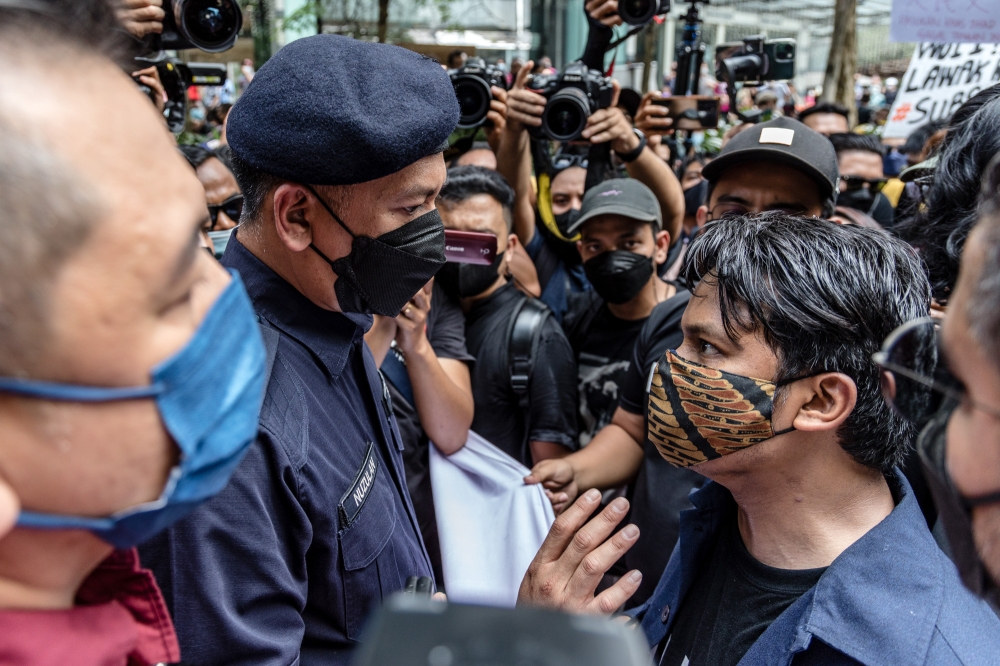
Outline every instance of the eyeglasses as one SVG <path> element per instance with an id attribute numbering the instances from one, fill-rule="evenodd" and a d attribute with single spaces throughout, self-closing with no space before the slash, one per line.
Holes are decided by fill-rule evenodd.
<path id="1" fill-rule="evenodd" d="M 958 403 L 965 403 L 1000 419 L 1000 410 L 971 401 L 964 386 L 950 373 L 940 348 L 939 323 L 931 317 L 924 317 L 909 322 L 894 330 L 886 339 L 881 350 L 873 355 L 873 360 L 880 368 L 881 390 L 884 398 L 896 413 L 919 427 L 924 426 L 938 410 L 945 399 Z"/>
<path id="2" fill-rule="evenodd" d="M 733 202 L 718 202 L 709 212 L 708 220 L 716 220 L 724 218 L 758 214 L 758 212 L 748 208 L 744 205 Z M 800 208 L 782 207 L 768 208 L 759 212 L 773 212 L 775 211 L 794 216 L 801 216 L 806 214 L 806 211 Z"/>
<path id="3" fill-rule="evenodd" d="M 208 230 L 214 230 L 217 223 L 218 214 L 220 210 L 226 214 L 231 220 L 238 223 L 242 212 L 244 202 L 244 198 L 242 194 L 237 194 L 227 199 L 219 204 L 208 204 L 208 209 L 211 220 L 211 228 Z"/>
<path id="4" fill-rule="evenodd" d="M 554 170 L 561 171 L 570 167 L 576 166 L 587 169 L 589 164 L 588 157 L 585 155 L 563 154 L 557 154 L 552 159 L 552 166 Z"/>
<path id="5" fill-rule="evenodd" d="M 866 184 L 871 191 L 881 192 L 889 180 L 884 178 L 876 179 L 868 179 L 857 176 L 845 176 L 841 175 L 840 180 L 846 185 L 846 191 L 861 190 Z"/>

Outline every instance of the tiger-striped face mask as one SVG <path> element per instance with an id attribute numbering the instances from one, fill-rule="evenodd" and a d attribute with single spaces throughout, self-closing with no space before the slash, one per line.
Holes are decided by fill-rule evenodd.
<path id="1" fill-rule="evenodd" d="M 669 349 L 653 373 L 647 408 L 648 438 L 668 462 L 677 467 L 687 467 L 724 456 L 782 434 L 793 431 L 794 426 L 775 433 L 772 426 L 773 397 L 776 387 L 806 378 L 798 377 L 778 383 L 729 373 L 683 359 Z"/>

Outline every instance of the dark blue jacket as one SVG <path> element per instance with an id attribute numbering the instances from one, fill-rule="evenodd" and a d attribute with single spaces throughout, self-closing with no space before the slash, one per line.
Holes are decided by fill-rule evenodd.
<path id="1" fill-rule="evenodd" d="M 740 666 L 779 666 L 811 664 L 917 665 L 1000 664 L 1000 622 L 987 605 L 964 588 L 952 563 L 934 541 L 907 481 L 898 471 L 890 482 L 897 504 L 889 516 L 849 547 L 826 570 L 815 587 L 796 601 L 766 630 L 739 662 Z M 695 508 L 681 512 L 679 539 L 651 600 L 630 612 L 639 622 L 651 646 L 657 646 L 672 628 L 675 616 L 701 565 L 706 562 L 722 517 L 736 508 L 730 491 L 713 482 L 690 494 Z"/>
<path id="2" fill-rule="evenodd" d="M 271 329 L 276 352 L 261 414 L 258 438 L 224 491 L 141 549 L 143 563 L 154 570 L 172 612 L 185 664 L 245 664 L 250 665 L 345 664 L 370 612 L 384 598 L 404 587 L 407 576 L 433 576 L 406 487 L 399 434 L 377 369 L 362 337 L 372 318 L 330 312 L 317 307 L 234 240 L 229 243 L 222 263 L 240 272 L 259 318 Z"/>

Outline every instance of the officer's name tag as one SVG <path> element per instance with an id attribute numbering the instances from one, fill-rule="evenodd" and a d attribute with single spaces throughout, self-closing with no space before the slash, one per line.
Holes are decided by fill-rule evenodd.
<path id="1" fill-rule="evenodd" d="M 363 506 L 371 491 L 377 475 L 379 460 L 374 448 L 374 442 L 368 444 L 366 454 L 362 465 L 358 472 L 354 481 L 340 501 L 339 508 L 345 528 L 352 523 Z"/>

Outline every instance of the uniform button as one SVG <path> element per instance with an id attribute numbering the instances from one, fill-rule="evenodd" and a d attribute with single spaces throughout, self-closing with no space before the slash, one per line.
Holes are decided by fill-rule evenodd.
<path id="1" fill-rule="evenodd" d="M 665 624 L 667 623 L 670 615 L 670 609 L 669 605 L 665 605 L 661 612 L 661 622 Z"/>

